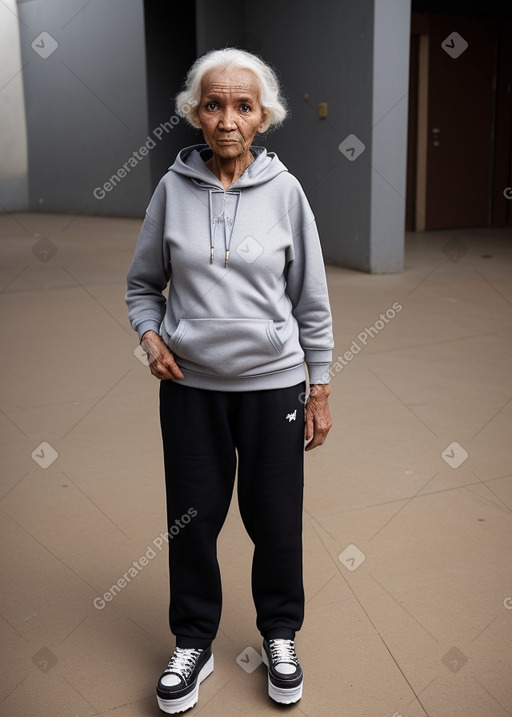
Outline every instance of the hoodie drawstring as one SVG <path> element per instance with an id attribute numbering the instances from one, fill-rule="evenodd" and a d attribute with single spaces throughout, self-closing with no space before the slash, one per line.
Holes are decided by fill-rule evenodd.
<path id="1" fill-rule="evenodd" d="M 223 191 L 223 197 L 222 214 L 215 217 L 213 213 L 212 193 L 221 193 L 222 190 L 213 189 L 209 189 L 209 207 L 210 229 L 210 264 L 213 264 L 215 244 L 216 225 L 222 221 L 224 228 L 225 266 L 227 269 L 229 258 L 230 246 L 235 224 L 241 197 L 241 191 Z M 226 195 L 228 194 L 237 197 L 233 219 L 231 221 L 231 228 L 228 236 L 226 225 L 229 220 L 225 213 L 226 207 Z"/>

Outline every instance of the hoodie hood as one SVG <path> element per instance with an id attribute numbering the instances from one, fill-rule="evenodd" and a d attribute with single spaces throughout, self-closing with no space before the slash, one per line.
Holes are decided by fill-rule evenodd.
<path id="1" fill-rule="evenodd" d="M 198 144 L 187 147 L 180 151 L 174 163 L 169 169 L 181 175 L 188 177 L 205 189 L 213 187 L 224 190 L 221 182 L 206 165 L 205 162 L 212 157 L 213 152 L 207 144 Z M 256 186 L 271 180 L 279 174 L 288 171 L 286 167 L 279 159 L 274 152 L 267 152 L 266 148 L 261 146 L 251 146 L 251 151 L 255 159 L 245 170 L 242 175 L 234 184 L 230 186 L 228 191 Z"/>
<path id="2" fill-rule="evenodd" d="M 208 192 L 209 229 L 210 233 L 210 263 L 214 262 L 216 245 L 222 247 L 225 268 L 228 264 L 231 242 L 242 195 L 242 190 L 264 184 L 283 172 L 289 171 L 274 152 L 267 152 L 266 147 L 252 146 L 251 151 L 255 159 L 244 171 L 241 177 L 226 190 L 220 181 L 205 163 L 214 154 L 208 144 L 197 144 L 181 150 L 170 170 L 191 179 L 198 188 Z"/>

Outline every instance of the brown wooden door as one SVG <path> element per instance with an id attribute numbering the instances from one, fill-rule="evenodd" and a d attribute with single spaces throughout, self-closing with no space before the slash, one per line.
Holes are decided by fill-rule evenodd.
<path id="1" fill-rule="evenodd" d="M 491 222 L 492 181 L 493 167 L 493 132 L 497 28 L 495 22 L 479 18 L 429 15 L 427 152 L 426 163 L 425 229 L 488 226 Z"/>

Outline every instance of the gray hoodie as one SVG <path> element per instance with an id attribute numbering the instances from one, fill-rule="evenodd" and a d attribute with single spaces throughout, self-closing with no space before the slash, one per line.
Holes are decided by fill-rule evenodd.
<path id="1" fill-rule="evenodd" d="M 148 207 L 127 279 L 126 299 L 131 323 L 141 339 L 144 332 L 151 329 L 159 333 L 171 350 L 184 375 L 183 384 L 205 389 L 233 391 L 271 389 L 292 386 L 304 380 L 306 362 L 311 383 L 328 383 L 333 342 L 331 316 L 322 253 L 313 214 L 301 186 L 275 154 L 262 147 L 250 147 L 255 157 L 239 179 L 226 190 L 204 162 L 213 154 L 207 145 L 196 145 L 182 150 L 171 168 L 158 184 Z M 170 281 L 167 300 L 162 294 Z"/>

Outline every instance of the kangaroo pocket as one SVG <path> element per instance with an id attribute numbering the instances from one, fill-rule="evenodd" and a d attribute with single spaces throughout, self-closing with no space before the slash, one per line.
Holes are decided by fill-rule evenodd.
<path id="1" fill-rule="evenodd" d="M 283 344 L 277 333 L 273 320 L 236 318 L 226 319 L 208 319 L 181 319 L 176 330 L 169 339 L 169 348 L 180 358 L 195 365 L 191 369 L 224 376 L 250 375 L 259 372 L 278 358 L 283 350 Z"/>

